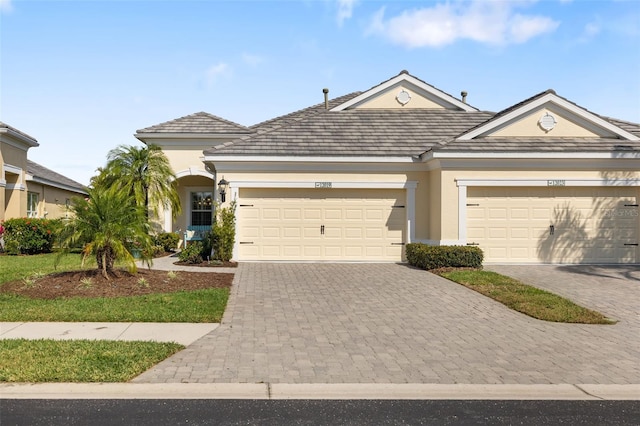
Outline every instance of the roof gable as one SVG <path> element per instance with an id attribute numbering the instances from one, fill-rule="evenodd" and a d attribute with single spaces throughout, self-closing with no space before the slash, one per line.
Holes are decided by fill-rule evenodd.
<path id="1" fill-rule="evenodd" d="M 638 136 L 558 95 L 552 90 L 548 90 L 500 112 L 486 122 L 475 127 L 456 138 L 464 141 L 478 138 L 495 137 L 558 139 L 556 138 L 607 138 L 637 141 Z"/>
<path id="2" fill-rule="evenodd" d="M 251 131 L 244 126 L 206 112 L 200 112 L 182 117 L 142 129 L 136 131 L 137 134 L 159 133 L 168 133 L 172 134 L 179 133 L 202 134 L 230 134 L 247 133 Z"/>
<path id="3" fill-rule="evenodd" d="M 411 75 L 406 71 L 402 71 L 400 74 L 331 109 L 331 111 L 341 111 L 349 109 L 442 109 L 462 111 L 478 111 L 477 109 Z"/>

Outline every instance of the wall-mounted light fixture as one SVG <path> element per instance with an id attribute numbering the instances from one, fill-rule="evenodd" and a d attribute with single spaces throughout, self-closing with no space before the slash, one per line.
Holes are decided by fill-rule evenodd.
<path id="1" fill-rule="evenodd" d="M 218 183 L 219 193 L 221 198 L 221 202 L 225 203 L 226 193 L 226 192 L 228 188 L 229 182 L 224 179 L 224 176 Z"/>

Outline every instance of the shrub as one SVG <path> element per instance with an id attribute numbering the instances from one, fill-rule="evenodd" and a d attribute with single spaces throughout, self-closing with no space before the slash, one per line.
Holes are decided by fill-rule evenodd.
<path id="1" fill-rule="evenodd" d="M 193 264 L 197 264 L 203 262 L 202 254 L 203 248 L 203 244 L 198 241 L 194 241 L 187 245 L 187 247 L 178 253 L 178 257 L 180 261 Z"/>
<path id="2" fill-rule="evenodd" d="M 163 232 L 165 233 L 160 233 L 154 237 L 154 244 L 158 246 L 162 246 L 164 251 L 167 252 L 174 251 L 178 246 L 180 240 L 180 236 L 176 233 L 172 232 Z"/>
<path id="3" fill-rule="evenodd" d="M 6 220 L 3 225 L 5 230 L 3 235 L 5 243 L 5 249 L 8 254 L 18 255 L 19 254 L 34 254 L 51 252 L 55 238 L 60 229 L 62 224 L 59 219 L 50 220 L 48 219 L 24 218 L 16 218 Z"/>
<path id="4" fill-rule="evenodd" d="M 235 212 L 236 204 L 234 200 L 229 207 L 218 209 L 217 217 L 212 229 L 212 237 L 213 259 L 219 260 L 224 262 L 228 261 L 232 258 L 235 239 Z"/>
<path id="5" fill-rule="evenodd" d="M 483 259 L 483 252 L 479 247 L 469 246 L 432 246 L 420 243 L 411 243 L 406 245 L 406 256 L 409 263 L 413 266 L 423 269 L 429 270 L 448 267 L 460 267 L 481 268 Z"/>

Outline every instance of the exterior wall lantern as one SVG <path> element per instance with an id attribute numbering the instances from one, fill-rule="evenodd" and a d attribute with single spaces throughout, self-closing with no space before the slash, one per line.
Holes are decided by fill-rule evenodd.
<path id="1" fill-rule="evenodd" d="M 222 177 L 218 183 L 218 187 L 220 196 L 221 198 L 221 202 L 224 203 L 225 201 L 226 192 L 228 188 L 229 184 L 230 183 L 223 178 L 225 177 Z"/>

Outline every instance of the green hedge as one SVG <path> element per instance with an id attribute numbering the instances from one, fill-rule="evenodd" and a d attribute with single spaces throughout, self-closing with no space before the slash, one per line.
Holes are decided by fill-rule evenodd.
<path id="1" fill-rule="evenodd" d="M 61 227 L 62 222 L 58 219 L 51 220 L 47 219 L 25 218 L 15 218 L 6 220 L 3 224 L 5 230 L 4 235 L 5 251 L 9 254 L 15 255 L 24 254 L 35 254 L 51 252 L 55 238 Z"/>
<path id="2" fill-rule="evenodd" d="M 483 259 L 483 252 L 479 247 L 471 246 L 432 246 L 420 243 L 411 243 L 406 245 L 406 256 L 410 265 L 427 270 L 449 267 L 460 267 L 481 268 Z"/>
<path id="3" fill-rule="evenodd" d="M 160 233 L 154 237 L 154 245 L 158 246 L 162 246 L 163 250 L 167 252 L 173 251 L 177 249 L 180 239 L 180 234 L 173 232 L 164 232 Z"/>

